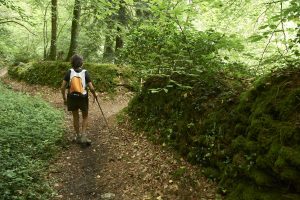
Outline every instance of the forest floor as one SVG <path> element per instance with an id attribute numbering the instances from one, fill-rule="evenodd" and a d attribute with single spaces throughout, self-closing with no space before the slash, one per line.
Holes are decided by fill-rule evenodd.
<path id="1" fill-rule="evenodd" d="M 199 200 L 223 199 L 216 193 L 216 185 L 211 181 L 203 177 L 201 169 L 188 163 L 174 152 L 163 146 L 154 144 L 148 140 L 143 134 L 135 133 L 132 129 L 129 122 L 117 123 L 116 114 L 127 106 L 128 102 L 133 95 L 132 93 L 120 89 L 117 94 L 113 99 L 106 94 L 99 94 L 100 103 L 105 115 L 108 120 L 111 132 L 107 128 L 97 104 L 90 101 L 88 136 L 92 141 L 92 145 L 84 149 L 70 141 L 73 131 L 71 114 L 67 112 L 64 106 L 59 89 L 55 89 L 43 86 L 30 85 L 10 79 L 7 75 L 7 69 L 1 69 L 0 74 L 1 80 L 8 85 L 10 85 L 14 90 L 40 96 L 57 108 L 65 111 L 65 121 L 66 127 L 65 142 L 65 146 L 56 158 L 51 164 L 46 178 L 50 180 L 51 184 L 57 193 L 54 199 L 73 200 L 97 200 L 101 199 L 132 200 L 159 200 L 163 199 L 176 200 L 192 199 Z"/>

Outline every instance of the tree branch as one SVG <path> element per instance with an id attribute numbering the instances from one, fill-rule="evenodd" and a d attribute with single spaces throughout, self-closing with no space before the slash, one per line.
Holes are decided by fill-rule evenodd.
<path id="1" fill-rule="evenodd" d="M 175 22 L 179 27 L 186 43 L 188 43 L 187 36 L 186 36 L 184 28 L 182 27 L 179 21 L 179 20 L 175 14 Z M 188 46 L 187 50 L 190 58 L 192 61 L 192 56 L 190 47 Z"/>
<path id="2" fill-rule="evenodd" d="M 267 2 L 263 4 L 268 5 L 279 3 L 282 3 L 282 0 L 278 0 L 278 1 Z"/>
<path id="3" fill-rule="evenodd" d="M 280 22 L 272 32 L 271 36 L 270 36 L 267 44 L 264 49 L 261 57 L 258 65 L 259 67 L 264 57 L 266 51 L 271 42 L 272 39 L 278 26 L 280 25 Z"/>
<path id="4" fill-rule="evenodd" d="M 284 27 L 283 20 L 283 4 L 281 0 L 280 7 L 281 18 L 280 21 L 284 37 L 284 43 L 286 50 L 286 52 L 288 52 L 287 39 Z"/>
<path id="5" fill-rule="evenodd" d="M 61 27 L 59 31 L 57 37 L 57 41 L 59 37 L 64 28 L 70 20 L 72 17 L 70 14 L 68 18 Z"/>
<path id="6" fill-rule="evenodd" d="M 276 39 L 276 44 L 278 53 L 280 54 L 283 59 L 287 62 L 287 60 L 285 56 L 281 51 L 279 46 L 278 45 L 278 41 L 276 37 L 275 41 Z"/>
<path id="7" fill-rule="evenodd" d="M 266 12 L 271 8 L 269 6 L 257 17 L 256 22 L 257 23 L 258 23 L 260 18 L 264 15 L 266 14 Z"/>
<path id="8" fill-rule="evenodd" d="M 21 26 L 27 30 L 29 32 L 35 36 L 37 35 L 34 33 L 27 27 L 21 23 L 17 21 L 12 20 L 8 20 L 6 21 L 0 21 L 0 24 L 10 23 L 14 23 L 19 25 L 20 26 Z"/>

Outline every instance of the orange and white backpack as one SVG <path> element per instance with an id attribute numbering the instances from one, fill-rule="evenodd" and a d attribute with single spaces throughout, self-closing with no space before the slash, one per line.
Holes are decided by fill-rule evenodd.
<path id="1" fill-rule="evenodd" d="M 86 70 L 82 70 L 81 72 L 77 72 L 73 69 L 71 69 L 70 78 L 69 87 L 70 85 L 69 91 L 71 95 L 73 94 L 82 96 L 87 94 L 86 86 L 85 75 Z"/>

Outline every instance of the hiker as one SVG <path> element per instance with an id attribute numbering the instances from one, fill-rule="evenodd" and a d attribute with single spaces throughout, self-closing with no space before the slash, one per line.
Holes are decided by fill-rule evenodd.
<path id="1" fill-rule="evenodd" d="M 67 72 L 62 83 L 61 87 L 61 91 L 63 99 L 65 105 L 67 105 L 68 111 L 72 111 L 73 117 L 73 123 L 75 131 L 75 136 L 74 138 L 75 142 L 86 145 L 91 145 L 91 140 L 87 138 L 86 132 L 88 120 L 88 105 L 89 103 L 87 86 L 93 95 L 94 99 L 98 98 L 97 97 L 94 87 L 89 76 L 88 71 L 82 68 L 83 64 L 83 58 L 76 54 L 72 56 L 71 61 L 72 68 Z M 79 118 L 79 109 L 82 113 L 82 130 L 80 133 Z M 67 99 L 65 91 L 67 87 L 68 88 Z"/>

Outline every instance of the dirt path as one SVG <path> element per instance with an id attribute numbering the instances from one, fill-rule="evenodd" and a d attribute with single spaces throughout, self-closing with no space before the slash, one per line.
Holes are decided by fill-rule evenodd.
<path id="1" fill-rule="evenodd" d="M 102 199 L 131 200 L 135 199 L 140 200 L 164 199 L 177 200 L 192 199 L 203 200 L 218 199 L 221 197 L 216 196 L 216 186 L 211 182 L 203 177 L 199 168 L 192 166 L 175 154 L 165 148 L 150 142 L 143 136 L 132 131 L 128 122 L 124 122 L 121 126 L 116 124 L 116 114 L 122 109 L 127 106 L 128 101 L 132 97 L 131 93 L 120 90 L 114 99 L 109 99 L 104 93 L 100 97 L 100 103 L 111 127 L 112 134 L 108 132 L 97 104 L 90 103 L 90 121 L 88 130 L 88 134 L 93 142 L 92 146 L 86 148 L 82 148 L 75 144 L 67 141 L 64 149 L 50 167 L 48 176 L 57 192 L 57 194 L 54 199 L 73 200 L 97 200 Z M 15 90 L 28 93 L 32 95 L 39 95 L 56 107 L 60 109 L 65 109 L 62 104 L 61 95 L 59 90 L 41 86 L 34 86 L 12 80 L 3 74 L 2 80 L 9 85 Z M 72 121 L 70 114 L 66 111 L 66 119 L 67 131 L 66 138 L 71 136 L 73 130 L 71 121 Z"/>

